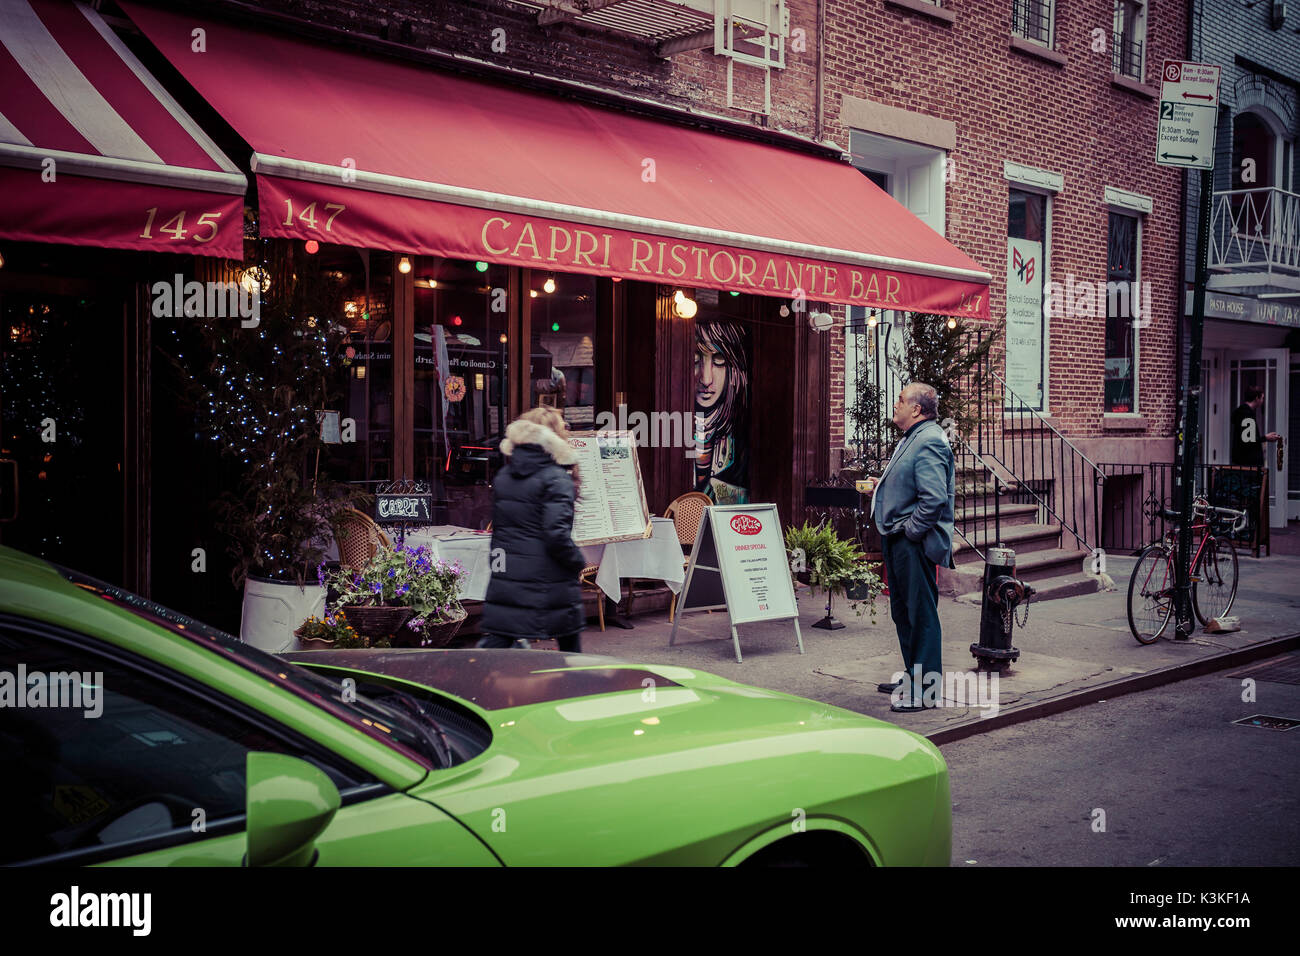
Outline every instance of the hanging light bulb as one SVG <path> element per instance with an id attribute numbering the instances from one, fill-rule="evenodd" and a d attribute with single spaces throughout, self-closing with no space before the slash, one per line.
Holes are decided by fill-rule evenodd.
<path id="1" fill-rule="evenodd" d="M 503 333 L 499 336 L 499 340 L 501 344 L 506 344 L 508 340 L 507 334 Z"/>
<path id="2" fill-rule="evenodd" d="M 483 273 L 488 270 L 488 263 L 482 261 L 478 261 L 475 263 L 475 267 L 478 272 Z"/>
<path id="3" fill-rule="evenodd" d="M 537 290 L 530 290 L 530 298 L 534 298 L 538 297 L 538 293 Z"/>
<path id="4" fill-rule="evenodd" d="M 875 328 L 878 323 L 878 313 L 873 311 L 868 314 L 867 323 L 868 328 Z"/>
<path id="5" fill-rule="evenodd" d="M 412 269 L 412 265 L 410 259 L 404 255 L 399 261 L 398 266 L 398 271 L 403 274 L 409 274 Z"/>
<path id="6" fill-rule="evenodd" d="M 951 330 L 956 328 L 957 322 L 956 318 L 950 316 L 947 321 L 947 328 Z"/>
<path id="7" fill-rule="evenodd" d="M 553 276 L 547 278 L 543 284 L 543 290 L 548 294 L 554 293 L 556 289 L 556 283 Z"/>
<path id="8" fill-rule="evenodd" d="M 307 240 L 305 244 L 305 250 L 308 254 L 315 255 L 319 250 L 319 242 L 313 239 L 311 240 Z"/>

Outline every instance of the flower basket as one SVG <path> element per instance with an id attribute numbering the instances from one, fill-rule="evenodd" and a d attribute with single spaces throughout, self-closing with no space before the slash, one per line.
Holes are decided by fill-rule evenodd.
<path id="1" fill-rule="evenodd" d="M 365 606 L 353 605 L 346 608 L 348 620 L 357 632 L 363 636 L 373 639 L 394 636 L 414 614 L 414 609 L 403 606 Z"/>
<path id="2" fill-rule="evenodd" d="M 449 620 L 426 624 L 421 631 L 423 639 L 422 646 L 431 647 L 443 647 L 447 645 L 453 640 L 468 616 L 463 607 L 458 607 L 449 612 Z"/>

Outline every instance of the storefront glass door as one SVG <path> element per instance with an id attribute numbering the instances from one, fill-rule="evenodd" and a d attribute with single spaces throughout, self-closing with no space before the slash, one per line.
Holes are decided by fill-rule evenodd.
<path id="1" fill-rule="evenodd" d="M 1259 349 L 1228 352 L 1228 369 L 1229 409 L 1236 408 L 1245 398 L 1245 389 L 1257 385 L 1264 390 L 1263 403 L 1256 413 L 1262 434 L 1276 433 L 1285 437 L 1289 435 L 1290 352 L 1286 349 Z M 1295 451 L 1287 441 L 1280 456 L 1277 442 L 1266 443 L 1263 459 L 1268 473 L 1270 520 L 1270 527 L 1285 527 L 1287 504 L 1285 458 Z"/>

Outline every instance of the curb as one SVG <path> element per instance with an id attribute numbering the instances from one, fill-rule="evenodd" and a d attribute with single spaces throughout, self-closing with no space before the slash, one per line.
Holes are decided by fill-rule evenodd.
<path id="1" fill-rule="evenodd" d="M 983 733 L 1067 711 L 1104 700 L 1142 691 L 1242 665 L 1300 648 L 1300 632 L 1215 655 L 1112 681 L 1070 694 L 1005 711 L 991 718 L 977 718 L 923 735 L 938 747 Z"/>

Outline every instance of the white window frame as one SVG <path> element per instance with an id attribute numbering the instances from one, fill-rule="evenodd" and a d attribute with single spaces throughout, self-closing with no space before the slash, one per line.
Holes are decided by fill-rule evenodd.
<path id="1" fill-rule="evenodd" d="M 1004 160 L 1004 178 L 1009 184 L 1009 189 L 1045 196 L 1043 258 L 1043 288 L 1048 289 L 1052 281 L 1054 199 L 1063 188 L 1064 180 L 1061 174 Z M 1042 408 L 1037 413 L 1048 418 L 1051 414 L 1051 317 L 1049 308 L 1042 309 L 1043 345 L 1043 385 Z M 1005 235 L 1004 242 L 1011 236 Z"/>
<path id="2" fill-rule="evenodd" d="M 1115 75 L 1122 76 L 1141 82 L 1145 82 L 1146 72 L 1146 47 L 1148 8 L 1148 0 L 1115 0 L 1112 28 L 1112 38 L 1113 50 L 1118 50 L 1122 27 L 1122 13 L 1126 6 L 1134 7 L 1133 39 L 1140 44 L 1141 53 L 1136 77 L 1114 69 L 1114 52 L 1112 56 L 1112 69 Z"/>
<path id="3" fill-rule="evenodd" d="M 1012 0 L 1012 18 L 1011 31 L 1012 35 L 1029 42 L 1041 45 L 1048 49 L 1055 50 L 1055 10 L 1056 0 Z M 1018 31 L 1016 26 L 1014 14 L 1017 2 L 1029 3 L 1040 2 L 1047 6 L 1048 10 L 1047 39 L 1027 35 Z"/>
<path id="4" fill-rule="evenodd" d="M 1142 243 L 1145 220 L 1145 214 L 1151 211 L 1151 199 L 1138 195 L 1108 188 L 1106 193 L 1108 201 L 1105 207 L 1107 215 L 1120 214 L 1135 219 L 1135 229 L 1134 280 L 1140 290 L 1142 279 Z M 1132 331 L 1134 337 L 1133 346 L 1133 407 L 1131 412 L 1105 412 L 1104 377 L 1103 371 L 1103 418 L 1118 420 L 1142 418 L 1140 375 L 1141 366 L 1140 331 L 1143 326 L 1134 325 Z M 1113 201 L 1114 198 L 1125 200 L 1132 198 L 1137 202 Z M 1143 323 L 1150 323 L 1150 316 L 1142 316 Z M 1121 193 L 1119 197 L 1113 197 L 1113 193 Z M 1105 279 L 1109 282 L 1109 268 Z M 1106 333 L 1103 327 L 1103 344 Z M 1109 246 L 1106 253 L 1109 260 Z M 1133 305 L 1130 300 L 1130 312 Z M 1107 359 L 1103 353 L 1103 362 Z M 1107 233 L 1109 241 L 1109 227 Z"/>

